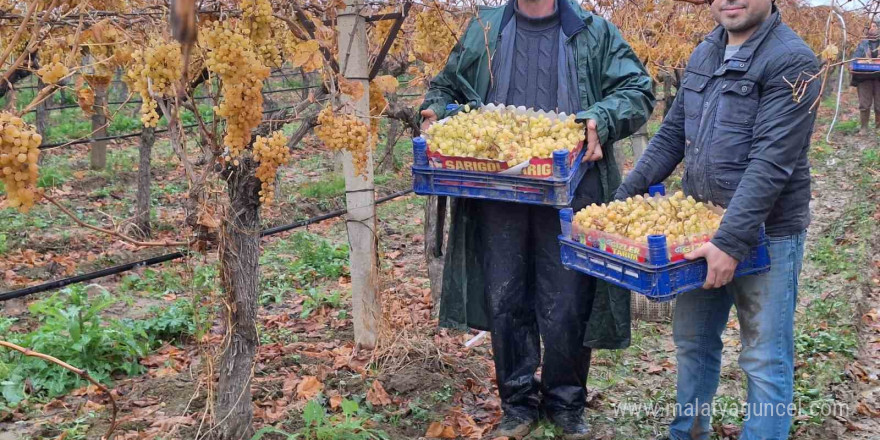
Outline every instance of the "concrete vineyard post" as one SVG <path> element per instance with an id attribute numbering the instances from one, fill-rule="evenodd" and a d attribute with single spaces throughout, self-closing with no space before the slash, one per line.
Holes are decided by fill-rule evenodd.
<path id="1" fill-rule="evenodd" d="M 378 284 L 378 265 L 374 189 L 373 162 L 372 151 L 367 152 L 364 175 L 357 175 L 351 153 L 345 150 L 341 155 L 346 190 L 347 228 L 350 250 L 350 269 L 352 281 L 352 294 L 355 342 L 358 346 L 369 349 L 375 347 L 378 339 L 381 313 Z M 337 38 L 340 72 L 347 80 L 357 82 L 363 86 L 364 92 L 360 99 L 351 103 L 355 114 L 369 124 L 369 57 L 365 18 L 360 12 L 364 6 L 362 0 L 345 0 L 346 7 L 337 19 Z"/>

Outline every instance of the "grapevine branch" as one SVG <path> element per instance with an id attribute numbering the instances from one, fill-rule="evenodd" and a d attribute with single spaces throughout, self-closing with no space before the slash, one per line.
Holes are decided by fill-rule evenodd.
<path id="1" fill-rule="evenodd" d="M 33 1 L 29 3 L 28 11 L 19 26 L 15 33 L 0 57 L 0 65 L 4 65 L 7 59 L 15 47 L 37 7 L 37 1 Z M 8 70 L 10 71 L 14 71 L 15 67 Z"/>
<path id="2" fill-rule="evenodd" d="M 312 39 L 315 39 L 314 24 L 296 2 L 290 2 L 295 11 L 295 14 L 300 23 Z M 328 49 L 321 45 L 320 49 L 324 57 L 327 61 L 334 73 L 339 74 L 340 70 L 337 62 Z M 288 24 L 290 26 L 289 21 Z"/>
<path id="3" fill-rule="evenodd" d="M 158 247 L 187 246 L 188 242 L 173 242 L 169 241 L 155 242 L 145 242 L 137 240 L 115 231 L 90 225 L 82 220 L 59 202 L 47 194 L 43 193 L 42 197 L 58 208 L 80 226 L 91 230 L 112 236 L 136 246 L 143 247 Z"/>
<path id="4" fill-rule="evenodd" d="M 45 15 L 33 29 L 28 39 L 28 44 L 19 56 L 15 60 L 7 71 L 3 74 L 2 79 L 4 82 L 8 81 L 9 77 L 21 66 L 25 59 L 30 57 L 31 54 L 35 49 L 38 44 L 42 42 L 41 30 L 45 22 L 46 18 Z M 48 7 L 50 9 L 54 7 L 57 1 L 58 0 L 52 0 Z M 0 61 L 0 65 L 4 64 L 9 53 L 5 53 L 2 61 Z M 10 45 L 7 51 L 11 49 L 14 45 Z"/>
<path id="5" fill-rule="evenodd" d="M 26 356 L 38 358 L 57 365 L 72 372 L 87 381 L 94 385 L 109 397 L 112 409 L 110 425 L 103 439 L 110 439 L 116 427 L 117 407 L 115 399 L 109 389 L 90 376 L 86 371 L 75 367 L 52 356 L 37 352 L 33 350 L 17 345 L 13 343 L 0 340 L 0 346 L 20 352 Z"/>
<path id="6" fill-rule="evenodd" d="M 403 6 L 402 12 L 395 19 L 378 54 L 375 59 L 368 76 L 370 80 L 374 79 L 378 73 L 400 30 L 404 21 L 407 17 L 412 4 L 412 0 L 406 0 Z"/>

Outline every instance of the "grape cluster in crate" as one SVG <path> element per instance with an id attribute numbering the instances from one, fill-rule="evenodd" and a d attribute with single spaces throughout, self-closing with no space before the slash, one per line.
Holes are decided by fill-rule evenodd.
<path id="1" fill-rule="evenodd" d="M 468 157 L 506 162 L 511 167 L 534 158 L 552 159 L 553 151 L 575 149 L 584 139 L 584 125 L 575 121 L 574 115 L 569 115 L 530 110 L 520 107 L 499 107 L 490 105 L 482 108 L 472 110 L 467 106 L 453 116 L 431 126 L 426 133 L 426 138 L 432 151 L 444 156 Z"/>
<path id="2" fill-rule="evenodd" d="M 671 196 L 657 195 L 641 195 L 600 205 L 593 204 L 575 214 L 573 224 L 573 234 L 581 243 L 638 261 L 646 261 L 648 253 L 648 237 L 652 235 L 665 235 L 669 251 L 670 261 L 680 260 L 686 252 L 708 241 L 720 225 L 723 214 L 722 209 L 709 203 L 701 203 L 679 191 Z"/>

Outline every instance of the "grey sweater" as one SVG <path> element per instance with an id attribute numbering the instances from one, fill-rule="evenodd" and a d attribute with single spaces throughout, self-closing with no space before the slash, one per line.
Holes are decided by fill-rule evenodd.
<path id="1" fill-rule="evenodd" d="M 514 3 L 517 23 L 514 47 L 513 69 L 510 88 L 506 104 L 549 111 L 557 109 L 558 68 L 560 20 L 557 6 L 551 15 L 539 18 L 529 17 L 520 12 Z"/>

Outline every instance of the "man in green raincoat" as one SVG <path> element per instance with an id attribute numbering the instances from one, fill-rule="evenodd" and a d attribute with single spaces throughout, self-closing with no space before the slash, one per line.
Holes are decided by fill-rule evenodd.
<path id="1" fill-rule="evenodd" d="M 561 266 L 558 238 L 561 229 L 557 209 L 552 207 L 458 198 L 453 203 L 440 309 L 441 326 L 464 329 L 468 327 L 491 331 L 496 375 L 504 416 L 494 435 L 518 439 L 528 434 L 542 409 L 550 421 L 560 427 L 567 439 L 587 438 L 590 430 L 584 419 L 587 376 L 592 348 L 619 349 L 629 346 L 630 332 L 629 293 Z M 652 79 L 614 26 L 569 0 L 511 0 L 506 6 L 481 8 L 453 50 L 444 69 L 432 81 L 421 109 L 422 129 L 447 116 L 447 103 L 471 104 L 496 103 L 574 114 L 586 125 L 586 160 L 595 163 L 577 188 L 572 206 L 576 211 L 589 204 L 609 201 L 621 180 L 612 145 L 644 124 L 653 109 Z M 544 349 L 540 380 L 534 377 L 542 359 L 541 343 Z"/>

